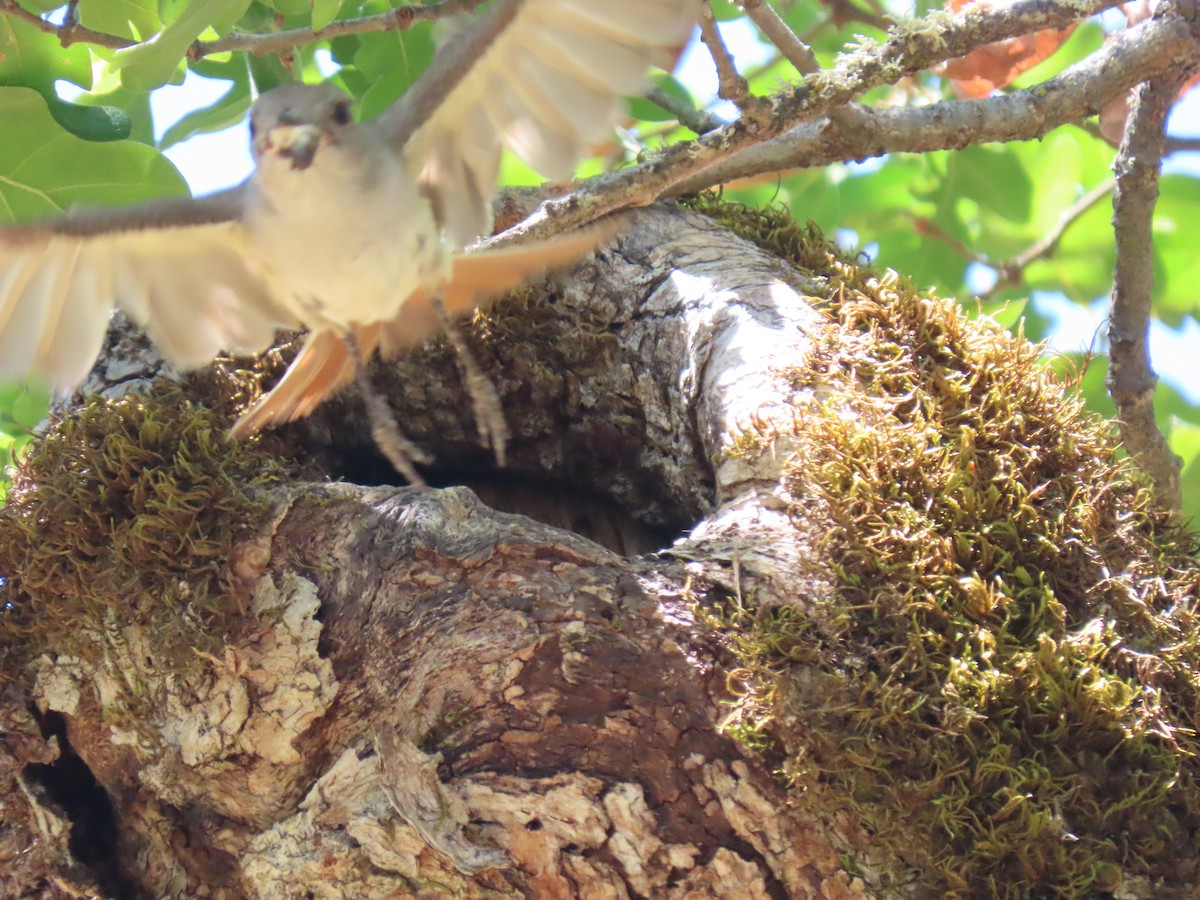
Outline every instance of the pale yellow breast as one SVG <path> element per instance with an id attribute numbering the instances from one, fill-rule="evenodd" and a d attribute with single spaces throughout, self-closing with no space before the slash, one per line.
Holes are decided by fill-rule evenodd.
<path id="1" fill-rule="evenodd" d="M 250 206 L 246 224 L 255 254 L 268 272 L 283 300 L 307 326 L 342 332 L 352 326 L 396 319 L 406 298 L 417 288 L 445 278 L 449 259 L 434 226 L 430 208 L 396 158 L 381 152 L 357 153 L 338 147 L 322 147 L 308 169 L 292 169 L 287 160 L 264 158 L 256 177 L 258 197 Z"/>

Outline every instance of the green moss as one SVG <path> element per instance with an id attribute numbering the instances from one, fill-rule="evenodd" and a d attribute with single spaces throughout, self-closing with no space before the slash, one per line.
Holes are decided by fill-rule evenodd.
<path id="1" fill-rule="evenodd" d="M 1043 362 L 1038 348 L 986 321 L 969 321 L 954 302 L 924 295 L 839 257 L 813 232 L 777 213 L 717 208 L 721 221 L 824 278 L 829 289 L 822 307 L 840 336 L 835 349 L 819 349 L 786 376 L 800 398 L 796 452 L 783 483 L 806 534 L 821 536 L 819 577 L 830 587 L 826 595 L 772 610 L 734 603 L 709 611 L 725 628 L 742 667 L 742 693 L 730 717 L 731 731 L 752 746 L 768 745 L 784 755 L 778 772 L 818 809 L 847 811 L 882 845 L 922 874 L 918 896 L 1089 897 L 1105 894 L 1133 876 L 1161 883 L 1161 897 L 1193 885 L 1200 827 L 1200 623 L 1195 612 L 1200 589 L 1193 539 L 1172 516 L 1155 509 L 1143 478 L 1119 458 L 1112 427 L 1085 412 L 1071 385 Z"/>
<path id="2" fill-rule="evenodd" d="M 229 568 L 233 548 L 268 512 L 256 489 L 282 475 L 283 467 L 257 443 L 234 443 L 224 435 L 232 417 L 192 403 L 197 388 L 159 383 L 145 397 L 129 396 L 112 402 L 97 398 L 35 439 L 18 465 L 6 505 L 0 509 L 0 566 L 6 610 L 0 618 L 0 643 L 4 644 L 9 675 L 38 652 L 67 653 L 89 658 L 103 650 L 97 634 L 119 635 L 122 624 L 139 622 L 152 637 L 161 656 L 154 665 L 168 670 L 195 665 L 195 649 L 210 651 L 220 646 L 221 625 L 239 612 L 240 600 L 230 583 Z M 211 398 L 224 374 L 206 375 Z M 232 408 L 238 400 L 227 391 L 219 404 Z"/>

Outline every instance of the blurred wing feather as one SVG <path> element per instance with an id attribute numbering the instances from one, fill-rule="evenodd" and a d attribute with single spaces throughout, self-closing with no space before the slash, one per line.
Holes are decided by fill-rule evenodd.
<path id="1" fill-rule="evenodd" d="M 202 365 L 222 350 L 253 353 L 269 345 L 277 327 L 293 325 L 295 319 L 275 300 L 266 277 L 247 259 L 240 221 L 240 194 L 235 190 L 194 201 L 181 198 L 126 207 L 74 211 L 58 218 L 22 226 L 0 228 L 0 374 L 19 377 L 32 372 L 62 387 L 77 384 L 87 375 L 101 347 L 112 307 L 118 306 L 147 331 L 169 361 L 184 368 Z"/>
<path id="2" fill-rule="evenodd" d="M 669 63 L 672 50 L 685 42 L 698 16 L 696 0 L 504 0 L 483 15 L 470 18 L 445 41 L 427 74 L 400 102 L 377 121 L 390 141 L 405 147 L 406 163 L 417 173 L 451 243 L 463 247 L 491 230 L 491 209 L 502 146 L 513 150 L 548 179 L 568 179 L 591 144 L 605 136 L 619 115 L 621 96 L 641 90 L 651 65 Z"/>

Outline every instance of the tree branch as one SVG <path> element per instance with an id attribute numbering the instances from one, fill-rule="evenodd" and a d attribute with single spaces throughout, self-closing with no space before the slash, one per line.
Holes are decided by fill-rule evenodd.
<path id="1" fill-rule="evenodd" d="M 992 296 L 1002 287 L 1022 284 L 1025 269 L 1035 261 L 1051 254 L 1069 227 L 1094 206 L 1111 195 L 1114 187 L 1114 179 L 1107 179 L 1086 193 L 1062 213 L 1058 221 L 1050 231 L 1023 251 L 1007 260 L 999 262 L 983 262 L 997 272 L 998 279 L 995 286 L 985 295 L 985 299 Z"/>
<path id="2" fill-rule="evenodd" d="M 211 54 L 235 51 L 246 51 L 259 55 L 272 52 L 281 52 L 301 44 L 356 34 L 410 29 L 417 23 L 469 12 L 482 4 L 485 0 L 442 0 L 427 5 L 407 4 L 380 14 L 351 19 L 333 21 L 317 32 L 309 27 L 265 34 L 234 33 L 213 41 L 197 41 L 189 53 L 190 58 L 198 59 Z"/>
<path id="3" fill-rule="evenodd" d="M 121 49 L 131 46 L 137 42 L 125 38 L 92 30 L 82 26 L 70 15 L 61 27 L 52 23 L 18 5 L 17 0 L 0 0 L 0 16 L 6 16 L 27 23 L 42 32 L 56 37 L 64 48 L 75 43 L 87 43 L 112 49 Z"/>
<path id="4" fill-rule="evenodd" d="M 747 15 L 771 42 L 777 47 L 784 57 L 801 73 L 808 74 L 818 71 L 819 66 L 813 51 L 796 34 L 770 5 L 760 0 L 741 0 L 740 5 Z"/>
<path id="5" fill-rule="evenodd" d="M 1167 137 L 1164 144 L 1164 156 L 1179 152 L 1193 152 L 1200 151 L 1200 137 Z"/>
<path id="6" fill-rule="evenodd" d="M 698 134 L 703 134 L 718 129 L 724 125 L 725 121 L 706 110 L 698 109 L 693 105 L 655 85 L 646 90 L 644 94 L 645 98 L 675 116 L 678 122 Z"/>
<path id="7" fill-rule="evenodd" d="M 1178 77 L 1145 82 L 1137 88 L 1122 142 L 1115 162 L 1116 182 L 1113 205 L 1116 254 L 1109 325 L 1110 366 L 1106 382 L 1117 409 L 1120 435 L 1131 456 L 1154 482 L 1156 498 L 1163 507 L 1179 509 L 1181 503 L 1181 459 L 1172 453 L 1155 420 L 1153 400 L 1157 378 L 1150 365 L 1147 343 L 1153 283 L 1152 220 L 1158 189 L 1166 116 L 1178 93 L 1182 81 Z"/>
<path id="8" fill-rule="evenodd" d="M 705 2 L 700 17 L 700 32 L 702 41 L 708 49 L 714 63 L 718 80 L 718 98 L 734 103 L 743 118 L 753 123 L 762 123 L 770 114 L 769 104 L 760 98 L 754 97 L 750 92 L 748 82 L 738 71 L 718 29 L 710 3 Z"/>
<path id="9" fill-rule="evenodd" d="M 1188 46 L 1183 24 L 1177 20 L 1142 31 L 1118 32 L 1104 48 L 1042 84 L 1025 90 L 1015 90 L 986 99 L 943 101 L 925 106 L 878 109 L 858 107 L 843 122 L 817 121 L 804 124 L 779 137 L 754 146 L 676 185 L 671 194 L 694 193 L 716 184 L 787 169 L 818 167 L 840 162 L 859 161 L 898 152 L 919 153 L 996 142 L 1036 139 L 1065 124 L 1078 123 L 1147 77 L 1160 74 L 1197 51 L 1197 45 Z"/>
<path id="10" fill-rule="evenodd" d="M 771 100 L 772 119 L 755 130 L 738 121 L 689 142 L 676 144 L 636 166 L 599 176 L 562 198 L 548 201 L 530 218 L 495 241 L 500 246 L 577 227 L 620 209 L 646 205 L 661 196 L 691 192 L 747 174 L 766 171 L 768 166 L 756 165 L 752 173 L 732 166 L 717 166 L 766 140 L 843 107 L 867 90 L 902 78 L 969 51 L 972 47 L 1045 28 L 1059 28 L 1115 4 L 1115 0 L 1094 0 L 1072 8 L 1045 0 L 1024 0 L 999 10 L 974 7 L 960 17 L 937 13 L 877 46 L 866 46 L 841 58 L 837 66 L 816 74 Z M 1184 19 L 1170 13 L 1120 33 L 1102 50 L 1035 89 L 985 101 L 939 104 L 920 110 L 849 110 L 865 122 L 896 116 L 925 116 L 937 127 L 940 143 L 932 144 L 920 133 L 908 136 L 915 150 L 956 148 L 988 140 L 1028 139 L 1095 112 L 1107 97 L 1196 54 L 1200 45 Z M 821 165 L 845 159 L 861 159 L 891 151 L 889 133 L 876 128 L 853 139 L 849 154 L 845 145 L 832 157 L 824 147 L 832 125 L 826 123 L 816 130 L 817 152 L 795 165 Z M 1104 98 L 1083 98 L 1078 91 L 1080 82 L 1113 86 Z M 953 109 L 962 116 L 958 128 L 946 129 L 927 111 L 936 109 L 943 114 Z"/>
<path id="11" fill-rule="evenodd" d="M 470 12 L 485 0 L 441 0 L 431 4 L 407 4 L 380 14 L 330 22 L 326 27 L 316 31 L 308 27 L 261 34 L 235 32 L 212 41 L 196 41 L 189 50 L 188 57 L 195 60 L 217 53 L 244 51 L 260 55 L 273 52 L 282 53 L 304 43 L 357 34 L 409 29 L 419 22 Z M 10 16 L 57 38 L 64 48 L 76 43 L 87 43 L 114 49 L 122 49 L 137 45 L 137 41 L 85 28 L 69 15 L 62 25 L 57 25 L 20 7 L 16 0 L 0 0 L 0 16 Z"/>

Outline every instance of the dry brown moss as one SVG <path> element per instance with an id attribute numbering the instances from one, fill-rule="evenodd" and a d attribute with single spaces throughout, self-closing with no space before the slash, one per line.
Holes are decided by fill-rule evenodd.
<path id="1" fill-rule="evenodd" d="M 970 321 L 955 303 L 917 292 L 843 259 L 812 230 L 795 227 L 781 214 L 703 204 L 728 225 L 828 279 L 831 293 L 823 307 L 841 333 L 836 346 L 821 348 L 787 376 L 796 390 L 827 386 L 798 408 L 800 449 L 784 475 L 799 528 L 821 534 L 833 595 L 780 609 L 728 608 L 720 611 L 743 666 L 745 693 L 733 726 L 742 739 L 783 749 L 782 775 L 824 809 L 850 809 L 869 833 L 923 875 L 897 893 L 957 897 L 1092 897 L 1135 885 L 1157 897 L 1193 891 L 1200 834 L 1200 622 L 1195 614 L 1200 585 L 1192 536 L 1152 506 L 1148 486 L 1119 456 L 1110 425 L 1088 414 L 1069 385 L 1042 362 L 1038 349 L 987 321 Z"/>
<path id="2" fill-rule="evenodd" d="M 283 467 L 257 445 L 232 442 L 224 434 L 232 418 L 189 401 L 195 390 L 160 382 L 144 397 L 130 396 L 114 401 L 95 399 L 36 438 L 24 455 L 0 515 L 0 571 L 6 610 L 0 618 L 0 644 L 6 645 L 11 676 L 19 661 L 44 650 L 75 654 L 99 653 L 96 634 L 129 621 L 145 624 L 164 654 L 158 666 L 191 665 L 196 658 L 192 649 L 210 649 L 219 639 L 221 622 L 236 614 L 238 603 L 228 590 L 231 554 L 239 539 L 259 525 L 266 509 L 256 489 L 282 475 Z"/>

